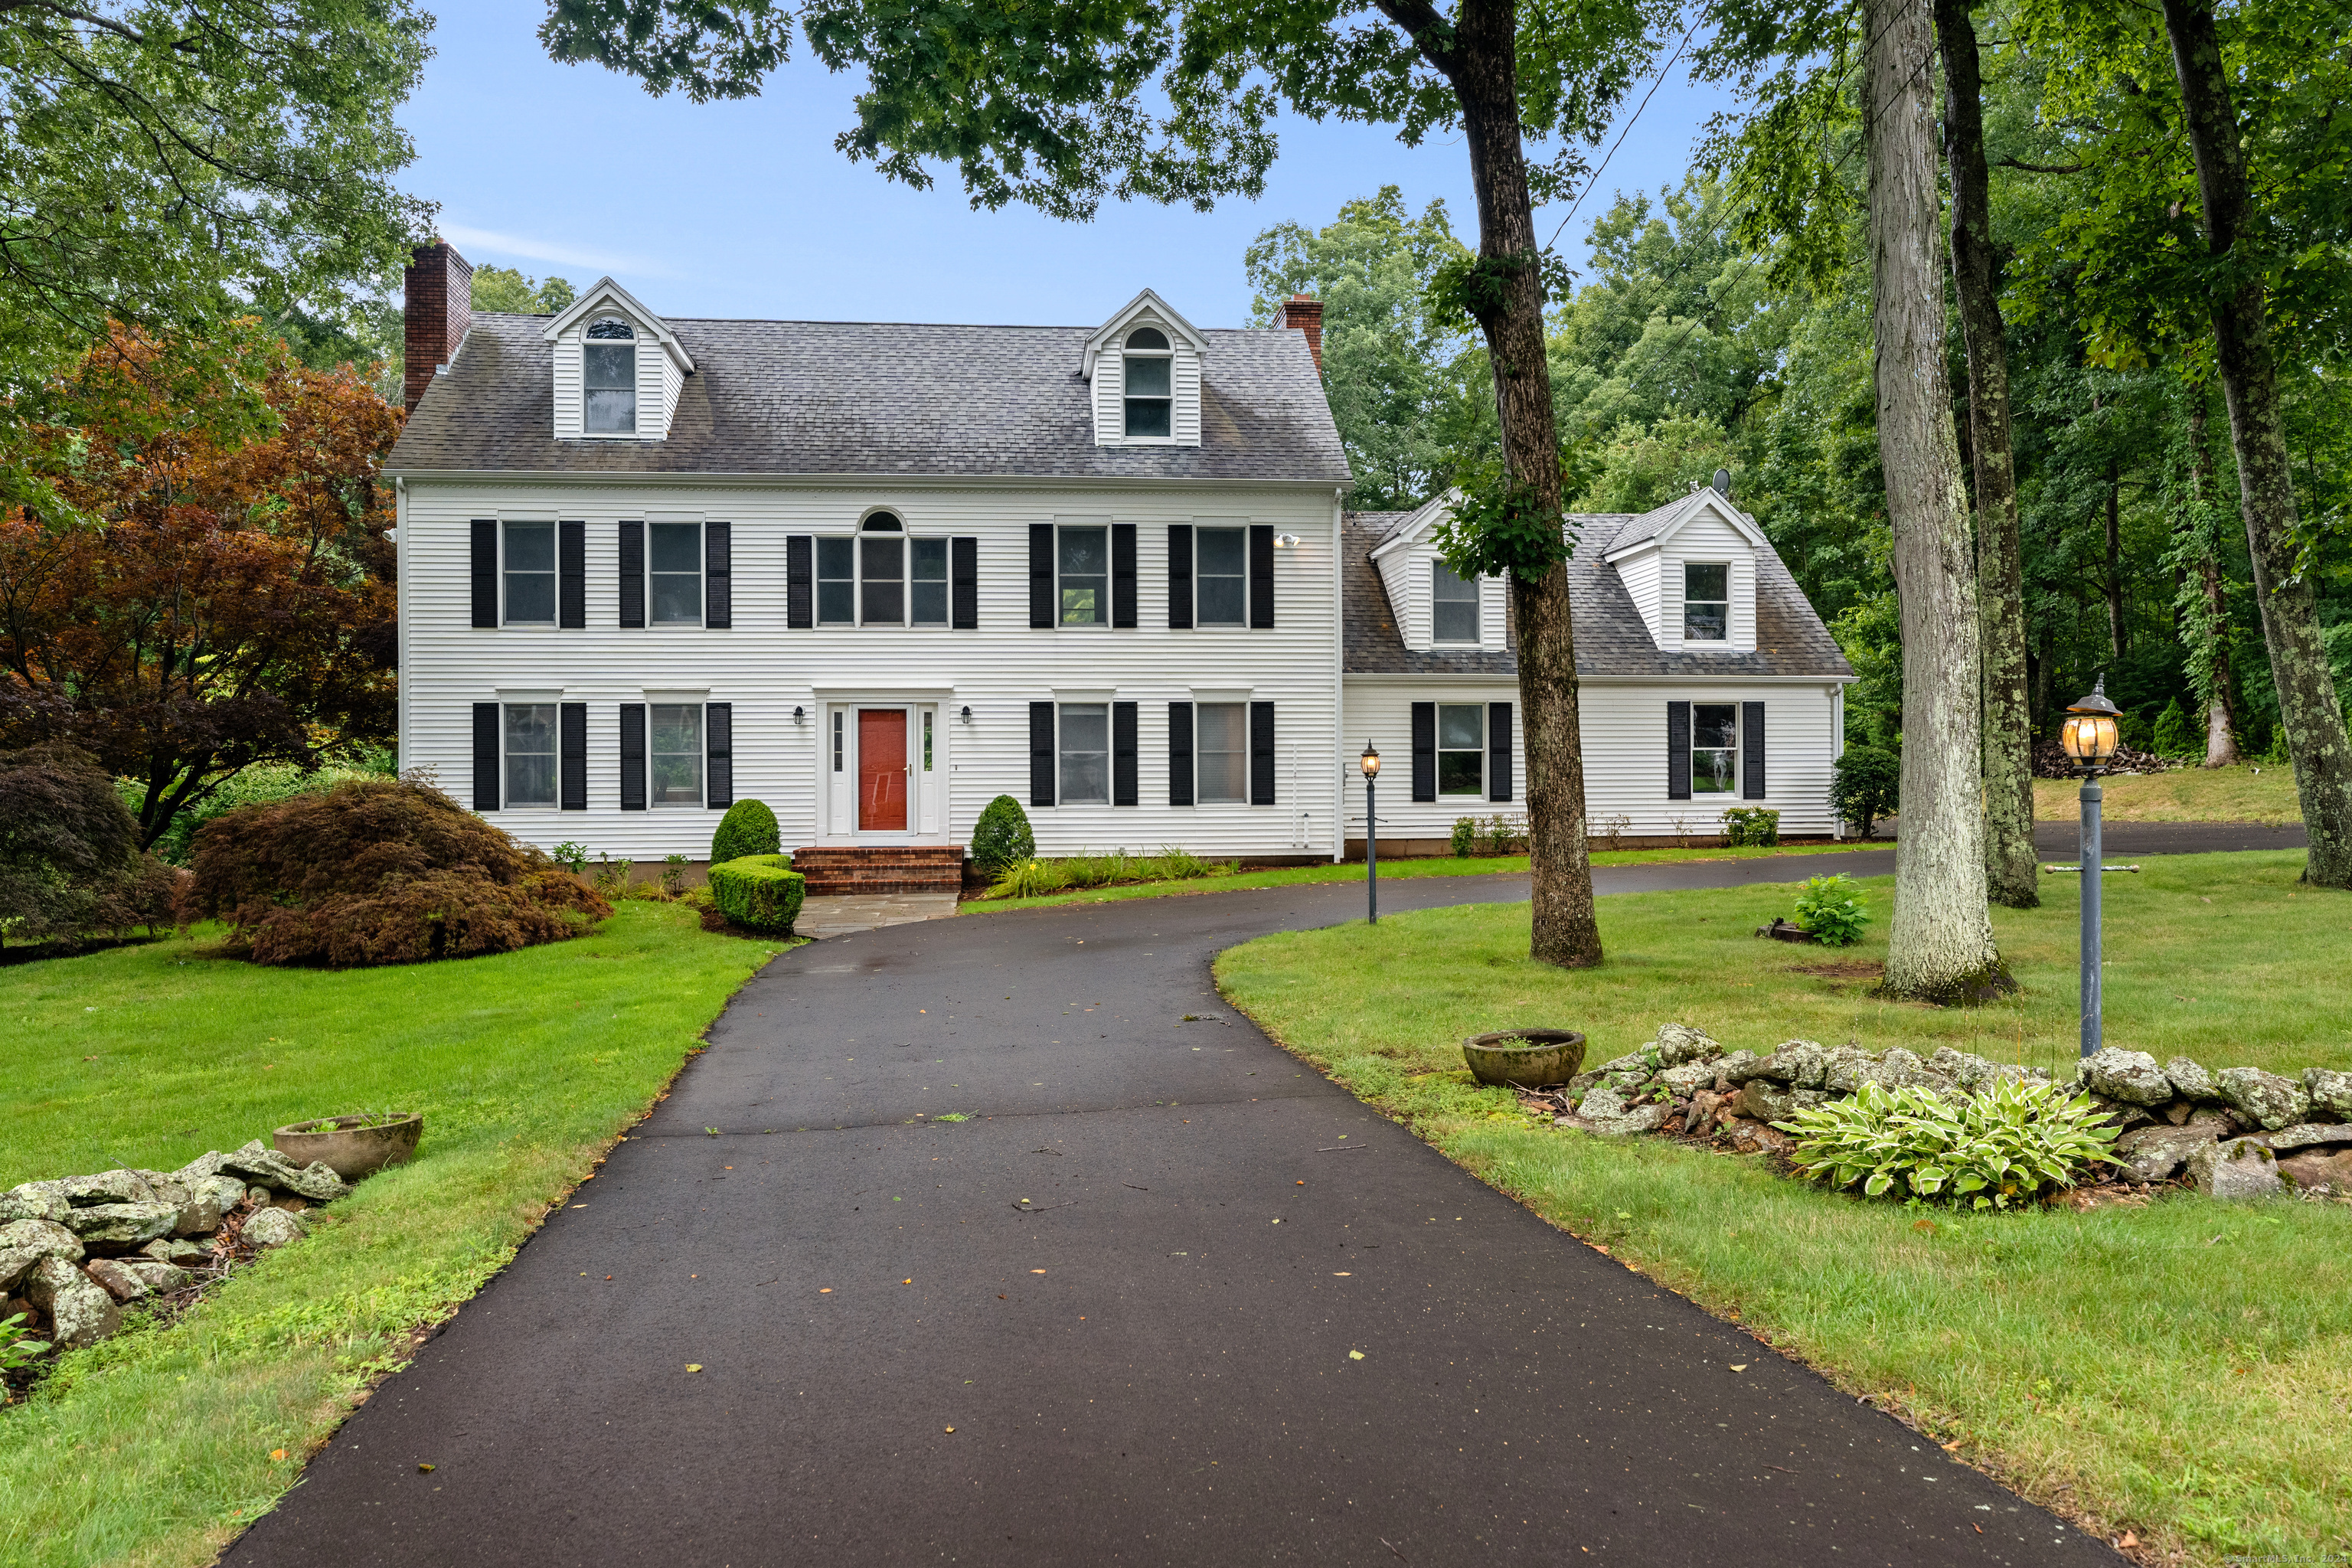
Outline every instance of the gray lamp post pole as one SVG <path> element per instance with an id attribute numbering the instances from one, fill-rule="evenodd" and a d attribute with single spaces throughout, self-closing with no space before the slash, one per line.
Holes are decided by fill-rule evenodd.
<path id="1" fill-rule="evenodd" d="M 2080 803 L 2081 931 L 2080 936 L 2081 990 L 2080 1055 L 2087 1058 L 2102 1047 L 2102 912 L 2103 870 L 2101 769 L 2114 755 L 2120 737 L 2116 719 L 2120 711 L 2104 694 L 2103 675 L 2095 684 L 2094 692 L 2070 707 L 2061 737 L 2064 751 L 2083 770 Z"/>
<path id="2" fill-rule="evenodd" d="M 1368 923 L 1376 925 L 1378 917 L 1376 780 L 1380 766 L 1380 754 L 1370 742 L 1360 758 L 1360 767 L 1365 781 L 1367 792 L 1367 845 Z"/>

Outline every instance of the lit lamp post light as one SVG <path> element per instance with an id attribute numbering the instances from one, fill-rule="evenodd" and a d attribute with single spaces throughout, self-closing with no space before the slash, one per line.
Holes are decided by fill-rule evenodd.
<path id="1" fill-rule="evenodd" d="M 2081 952 L 2081 1056 L 2088 1058 L 2100 1049 L 2102 1034 L 2101 998 L 2102 789 L 2098 777 L 2118 747 L 2117 709 L 2103 693 L 2103 675 L 2095 684 L 2094 692 L 2070 707 L 2062 732 L 2062 745 L 2084 775 L 2080 794 Z"/>
<path id="2" fill-rule="evenodd" d="M 1377 818 L 1375 800 L 1377 775 L 1380 770 L 1381 759 L 1376 748 L 1369 742 L 1360 759 L 1360 767 L 1366 784 L 1367 796 L 1367 860 L 1369 923 L 1377 923 Z"/>

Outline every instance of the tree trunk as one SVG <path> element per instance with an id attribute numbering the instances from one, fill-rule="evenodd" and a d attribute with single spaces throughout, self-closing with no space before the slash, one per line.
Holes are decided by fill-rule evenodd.
<path id="1" fill-rule="evenodd" d="M 2203 702 L 2207 732 L 2206 769 L 2234 765 L 2241 761 L 2235 739 L 2235 717 L 2232 706 L 2232 659 L 2226 594 L 2211 514 L 2212 472 L 2205 387 L 2191 384 L 2189 407 L 2190 537 L 2197 564 L 2196 598 L 2184 620 L 2191 678 Z"/>
<path id="2" fill-rule="evenodd" d="M 2268 327 L 2266 292 L 2258 268 L 2248 267 L 2228 294 L 2216 293 L 2211 306 L 2217 363 L 2227 403 L 2257 600 L 2309 844 L 2304 879 L 2321 886 L 2352 889 L 2352 747 L 2321 638 L 2313 588 L 2295 571 L 2295 506 Z M 2211 9 L 2207 0 L 2164 0 L 2163 7 L 2198 174 L 2203 227 L 2211 255 L 2227 258 L 2253 215 L 2252 193 Z"/>
<path id="3" fill-rule="evenodd" d="M 1884 995 L 1943 1004 L 1981 1000 L 2014 986 L 1996 948 L 1990 919 L 1979 779 L 1981 760 L 1979 626 L 1972 556 L 1945 363 L 1945 311 L 1937 234 L 1938 200 L 1928 70 L 1934 44 L 1927 6 L 1919 0 L 1865 0 L 1866 108 L 1877 427 L 1891 527 L 1903 645 L 1904 736 L 1896 879 Z"/>
<path id="4" fill-rule="evenodd" d="M 2019 520 L 2011 438 L 2008 359 L 1990 218 L 1989 179 L 1983 141 L 1979 60 L 1967 0 L 1936 0 L 1936 24 L 1946 78 L 1946 150 L 1952 192 L 1951 262 L 1967 352 L 1969 456 L 1974 472 L 1982 667 L 1983 778 L 1988 889 L 1991 899 L 2011 909 L 2038 907 L 2038 865 L 2032 837 L 2032 720 L 2029 709 Z"/>
<path id="5" fill-rule="evenodd" d="M 2112 657 L 2119 663 L 2125 656 L 2126 646 L 2124 584 L 2121 569 L 2119 518 L 2119 460 L 2112 455 L 2108 459 L 2105 525 L 2105 543 L 2106 574 L 2105 596 Z"/>
<path id="6" fill-rule="evenodd" d="M 1559 444 L 1544 336 L 1543 293 L 1524 157 L 1517 77 L 1516 5 L 1509 0 L 1464 0 L 1450 26 L 1421 0 L 1381 0 L 1381 7 L 1450 79 L 1461 105 L 1477 205 L 1482 258 L 1514 258 L 1502 305 L 1480 318 L 1494 370 L 1505 471 L 1547 512 L 1558 515 L 1563 504 Z M 1531 956 L 1567 968 L 1598 965 L 1602 957 L 1591 883 L 1574 644 L 1567 567 L 1561 563 L 1535 584 L 1514 574 L 1509 582 L 1518 639 L 1519 688 L 1528 774 L 1527 795 L 1532 878 Z"/>

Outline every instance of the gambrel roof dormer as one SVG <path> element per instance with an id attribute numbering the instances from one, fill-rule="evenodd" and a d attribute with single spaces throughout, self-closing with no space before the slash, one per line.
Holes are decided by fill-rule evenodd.
<path id="1" fill-rule="evenodd" d="M 1379 572 L 1405 647 L 1414 653 L 1505 649 L 1507 646 L 1507 584 L 1500 576 L 1462 580 L 1444 564 L 1433 535 L 1437 525 L 1450 511 L 1459 493 L 1449 489 L 1402 519 L 1370 554 Z"/>
<path id="2" fill-rule="evenodd" d="M 553 433 L 558 439 L 656 441 L 666 440 L 686 376 L 695 372 L 692 359 L 667 324 L 607 276 L 551 320 L 541 334 L 553 354 Z"/>
<path id="3" fill-rule="evenodd" d="M 1757 648 L 1757 559 L 1772 549 L 1758 525 L 1714 486 L 1698 486 L 1685 497 L 1628 520 L 1608 546 L 1603 558 L 1617 573 L 1660 651 L 1753 653 Z"/>
<path id="4" fill-rule="evenodd" d="M 1208 339 L 1148 287 L 1087 340 L 1082 351 L 1081 377 L 1090 383 L 1096 446 L 1200 446 L 1202 442 L 1202 359 Z"/>

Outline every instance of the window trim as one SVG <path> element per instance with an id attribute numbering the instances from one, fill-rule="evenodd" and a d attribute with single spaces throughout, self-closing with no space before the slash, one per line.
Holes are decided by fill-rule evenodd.
<path id="1" fill-rule="evenodd" d="M 1132 323 L 1122 333 L 1119 345 L 1120 396 L 1119 441 L 1124 444 L 1150 445 L 1175 445 L 1176 379 L 1174 374 L 1176 355 L 1175 337 L 1166 326 L 1148 321 Z M 1167 366 L 1168 390 L 1165 395 L 1130 396 L 1128 391 L 1127 367 L 1132 360 L 1154 360 Z M 1168 431 L 1164 434 L 1130 433 L 1129 414 L 1130 405 L 1139 402 L 1160 404 L 1166 409 Z M 1134 338 L 1147 330 L 1159 335 L 1166 346 L 1159 348 L 1146 347 L 1139 351 L 1129 347 Z"/>
<path id="2" fill-rule="evenodd" d="M 707 520 L 648 519 L 645 521 L 643 584 L 645 629 L 705 629 L 709 619 L 709 535 Z M 655 584 L 656 576 L 685 576 L 683 573 L 656 572 L 655 529 L 690 526 L 695 531 L 695 614 L 691 620 L 661 618 L 657 612 Z"/>
<path id="3" fill-rule="evenodd" d="M 1690 733 L 1688 748 L 1691 799 L 1719 798 L 1736 802 L 1743 798 L 1745 746 L 1743 731 L 1744 707 L 1739 700 L 1708 701 L 1693 699 L 1690 705 Z M 1727 747 L 1699 745 L 1701 710 L 1711 707 L 1726 709 L 1729 711 L 1731 744 Z M 1720 753 L 1728 754 L 1728 786 L 1721 790 L 1702 790 L 1699 784 L 1704 775 L 1696 761 L 1702 753 Z"/>
<path id="4" fill-rule="evenodd" d="M 1055 702 L 1055 805 L 1111 806 L 1114 802 L 1117 782 L 1113 775 L 1116 738 L 1114 731 L 1114 703 L 1110 699 L 1060 700 Z M 1073 800 L 1069 791 L 1066 760 L 1073 754 L 1066 742 L 1066 715 L 1073 707 L 1097 710 L 1101 714 L 1103 747 L 1100 752 L 1075 753 L 1080 755 L 1098 755 L 1101 760 L 1103 794 L 1099 799 Z"/>
<path id="5" fill-rule="evenodd" d="M 641 365 L 637 356 L 646 338 L 639 324 L 620 311 L 608 308 L 581 324 L 580 397 L 580 426 L 583 439 L 642 440 L 643 407 Z M 631 408 L 628 431 L 590 430 L 588 409 L 587 348 L 592 344 L 617 347 L 624 340 L 614 338 L 598 339 L 589 336 L 593 327 L 610 320 L 629 328 Z"/>
<path id="6" fill-rule="evenodd" d="M 562 700 L 509 700 L 502 695 L 499 700 L 499 768 L 501 810 L 561 810 L 562 790 Z M 514 795 L 512 761 L 515 755 L 510 744 L 509 714 L 516 709 L 545 708 L 551 715 L 548 734 L 550 770 L 550 795 L 545 801 L 519 802 Z M 535 756 L 543 753 L 530 752 L 522 754 Z"/>
<path id="7" fill-rule="evenodd" d="M 559 627 L 562 620 L 562 527 L 556 521 L 528 518 L 499 519 L 499 626 Z M 550 586 L 550 615 L 544 619 L 515 620 L 509 613 L 509 578 L 515 574 L 509 564 L 509 531 L 516 527 L 545 528 L 550 541 L 550 568 L 544 573 Z"/>
<path id="8" fill-rule="evenodd" d="M 1433 647 L 1464 647 L 1482 646 L 1484 626 L 1483 605 L 1483 577 L 1462 578 L 1454 574 L 1442 556 L 1431 559 L 1431 612 L 1430 637 Z M 1461 598 L 1442 598 L 1438 591 L 1444 576 L 1452 576 L 1455 582 L 1464 584 L 1469 590 L 1466 601 L 1470 607 L 1474 634 L 1467 638 L 1443 637 L 1439 635 L 1438 607 L 1441 602 L 1451 605 L 1465 603 Z"/>
<path id="9" fill-rule="evenodd" d="M 1191 629 L 1251 630 L 1250 525 L 1246 522 L 1196 522 L 1192 525 L 1192 613 Z M 1239 586 L 1240 604 L 1238 619 L 1209 621 L 1202 615 L 1204 573 L 1202 569 L 1202 538 L 1208 531 L 1235 534 L 1239 546 L 1239 572 L 1234 576 Z"/>
<path id="10" fill-rule="evenodd" d="M 705 700 L 678 701 L 656 700 L 649 696 L 646 703 L 646 787 L 647 810 L 707 810 L 709 795 L 709 702 Z M 697 793 L 692 803 L 661 800 L 656 776 L 658 758 L 664 755 L 688 755 L 696 759 Z M 696 714 L 695 744 L 690 753 L 676 752 L 664 753 L 657 751 L 655 739 L 658 728 L 657 712 L 665 709 L 692 709 Z"/>
<path id="11" fill-rule="evenodd" d="M 1116 611 L 1114 600 L 1115 563 L 1113 559 L 1114 526 L 1109 521 L 1065 522 L 1054 522 L 1053 574 L 1053 601 L 1055 616 L 1051 629 L 1056 632 L 1108 632 L 1113 629 Z M 1065 576 L 1062 547 L 1065 535 L 1073 531 L 1093 531 L 1101 535 L 1103 565 L 1095 620 L 1076 623 L 1063 617 Z"/>
<path id="12" fill-rule="evenodd" d="M 1681 563 L 1683 572 L 1681 641 L 1728 645 L 1732 637 L 1731 612 L 1733 595 L 1731 562 L 1685 560 Z M 1718 566 L 1724 572 L 1724 597 L 1720 599 L 1692 599 L 1689 591 L 1690 570 L 1696 566 Z M 1722 611 L 1722 636 L 1716 637 L 1696 637 L 1691 633 L 1690 607 L 1694 604 L 1720 605 Z"/>
<path id="13" fill-rule="evenodd" d="M 1436 703 L 1435 731 L 1436 798 L 1441 802 L 1448 798 L 1485 800 L 1488 794 L 1487 758 L 1489 748 L 1489 713 L 1487 702 L 1448 702 L 1441 700 Z M 1445 714 L 1448 710 L 1468 709 L 1477 713 L 1477 741 L 1474 746 L 1448 745 L 1445 737 Z M 1445 761 L 1447 756 L 1472 755 L 1476 764 L 1476 782 L 1470 790 L 1447 789 Z"/>
<path id="14" fill-rule="evenodd" d="M 1245 806 L 1252 804 L 1250 772 L 1251 746 L 1251 703 L 1247 697 L 1226 700 L 1194 700 L 1192 705 L 1193 781 L 1193 805 Z M 1202 743 L 1202 712 L 1206 708 L 1230 709 L 1236 716 L 1238 750 L 1216 753 L 1238 758 L 1239 794 L 1211 798 L 1206 793 L 1203 760 L 1209 750 Z"/>

